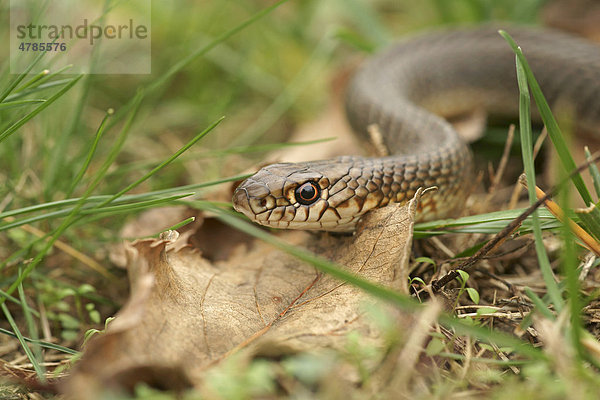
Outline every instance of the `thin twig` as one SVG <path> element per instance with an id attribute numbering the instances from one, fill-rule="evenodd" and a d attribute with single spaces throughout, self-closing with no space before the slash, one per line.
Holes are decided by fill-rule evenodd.
<path id="1" fill-rule="evenodd" d="M 459 276 L 458 270 L 466 270 L 471 267 L 483 257 L 507 239 L 511 233 L 515 231 L 524 221 L 532 213 L 552 196 L 566 183 L 574 176 L 589 166 L 591 164 L 600 161 L 600 153 L 596 153 L 592 158 L 581 165 L 566 178 L 561 182 L 550 190 L 547 194 L 539 199 L 498 233 L 476 253 L 467 260 L 438 280 L 433 281 L 431 285 L 433 293 L 435 293 Z"/>
<path id="2" fill-rule="evenodd" d="M 506 140 L 502 156 L 496 172 L 494 175 L 488 191 L 488 197 L 492 197 L 496 189 L 499 184 L 508 163 L 510 152 L 514 138 L 515 125 L 511 124 L 508 131 L 507 140 Z"/>

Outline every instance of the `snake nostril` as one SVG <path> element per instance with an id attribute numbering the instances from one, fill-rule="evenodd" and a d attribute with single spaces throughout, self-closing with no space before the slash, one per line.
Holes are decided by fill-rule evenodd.
<path id="1" fill-rule="evenodd" d="M 262 207 L 266 207 L 267 203 L 267 202 L 266 198 L 264 198 L 260 200 L 259 205 Z"/>

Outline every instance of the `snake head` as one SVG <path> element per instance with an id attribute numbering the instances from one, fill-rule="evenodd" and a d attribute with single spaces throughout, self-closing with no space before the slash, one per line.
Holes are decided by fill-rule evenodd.
<path id="1" fill-rule="evenodd" d="M 315 230 L 352 231 L 361 215 L 368 210 L 363 208 L 365 201 L 355 192 L 358 187 L 348 183 L 362 171 L 356 171 L 354 157 L 341 157 L 333 165 L 330 161 L 299 163 L 282 163 L 269 165 L 241 183 L 236 189 L 233 196 L 233 208 L 259 224 L 276 228 Z"/>

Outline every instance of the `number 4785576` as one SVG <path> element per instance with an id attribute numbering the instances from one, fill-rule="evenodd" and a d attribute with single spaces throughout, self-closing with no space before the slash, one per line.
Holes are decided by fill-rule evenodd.
<path id="1" fill-rule="evenodd" d="M 22 51 L 66 51 L 66 43 L 39 43 L 21 42 L 18 49 Z"/>

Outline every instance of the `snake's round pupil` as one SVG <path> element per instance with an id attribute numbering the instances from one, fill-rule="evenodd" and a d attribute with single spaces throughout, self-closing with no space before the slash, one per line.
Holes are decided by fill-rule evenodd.
<path id="1" fill-rule="evenodd" d="M 319 187 L 313 182 L 307 182 L 296 188 L 295 192 L 296 196 L 296 200 L 301 204 L 305 205 L 309 205 L 313 203 L 318 199 L 319 195 Z"/>

